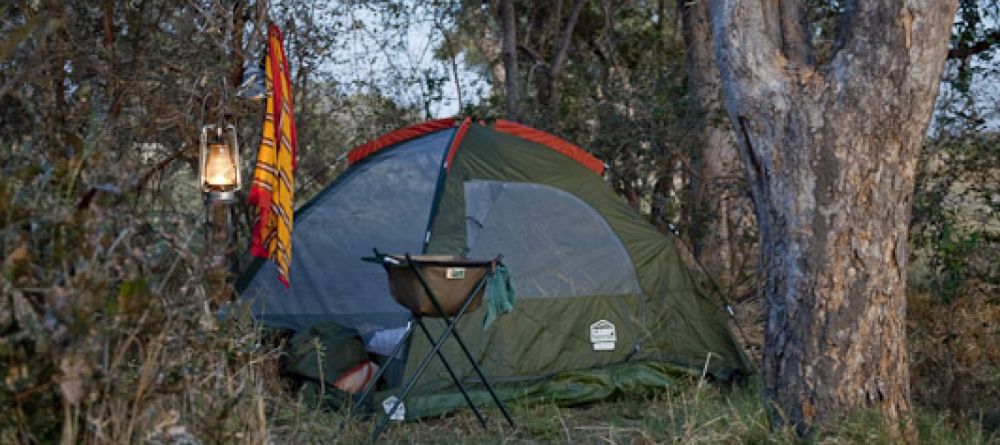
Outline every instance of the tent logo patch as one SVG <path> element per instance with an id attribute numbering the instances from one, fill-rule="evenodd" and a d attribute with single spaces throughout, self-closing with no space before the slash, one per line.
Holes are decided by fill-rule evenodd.
<path id="1" fill-rule="evenodd" d="M 607 320 L 601 319 L 590 325 L 590 339 L 594 351 L 607 351 L 615 349 L 616 335 L 616 329 L 614 324 Z"/>
<path id="2" fill-rule="evenodd" d="M 446 279 L 453 280 L 457 280 L 464 279 L 466 272 L 466 268 L 462 267 L 450 267 L 446 269 Z"/>

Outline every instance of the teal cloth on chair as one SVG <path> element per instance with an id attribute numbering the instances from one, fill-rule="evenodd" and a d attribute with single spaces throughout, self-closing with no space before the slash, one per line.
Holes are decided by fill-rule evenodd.
<path id="1" fill-rule="evenodd" d="M 488 282 L 489 297 L 487 302 L 488 306 L 484 320 L 484 329 L 488 328 L 497 316 L 512 312 L 516 298 L 516 292 L 512 277 L 506 266 L 500 265 Z"/>

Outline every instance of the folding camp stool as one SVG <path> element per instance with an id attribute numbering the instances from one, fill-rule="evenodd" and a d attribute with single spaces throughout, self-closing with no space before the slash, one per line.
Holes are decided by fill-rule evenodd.
<path id="1" fill-rule="evenodd" d="M 440 350 L 449 336 L 455 339 L 464 355 L 469 362 L 508 422 L 513 428 L 516 424 L 455 328 L 465 313 L 476 308 L 481 304 L 487 281 L 501 263 L 502 256 L 486 261 L 468 259 L 463 257 L 446 255 L 394 255 L 382 254 L 375 250 L 375 256 L 362 259 L 383 265 L 389 277 L 391 293 L 396 301 L 410 310 L 417 326 L 431 343 L 431 350 L 423 358 L 411 377 L 405 382 L 398 398 L 382 416 L 372 435 L 372 442 L 376 440 L 435 355 L 439 358 L 457 387 L 483 427 L 487 427 L 485 419 L 474 403 L 449 362 Z M 411 324 L 380 370 L 354 402 L 358 403 L 365 400 L 380 378 L 402 349 L 414 329 Z M 424 317 L 441 318 L 446 324 L 445 330 L 435 338 L 423 322 Z"/>

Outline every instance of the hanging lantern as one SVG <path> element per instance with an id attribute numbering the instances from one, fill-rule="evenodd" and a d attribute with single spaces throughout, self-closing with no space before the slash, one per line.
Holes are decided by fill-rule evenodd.
<path id="1" fill-rule="evenodd" d="M 247 62 L 244 66 L 241 76 L 241 80 L 236 93 L 237 97 L 258 101 L 266 99 L 266 92 L 265 73 L 263 67 L 258 63 Z"/>
<path id="2" fill-rule="evenodd" d="M 236 200 L 236 191 L 241 188 L 240 159 L 236 130 L 233 125 L 229 125 L 224 128 L 216 125 L 207 125 L 202 128 L 200 143 L 200 180 L 203 191 L 207 193 L 209 200 L 231 202 Z"/>

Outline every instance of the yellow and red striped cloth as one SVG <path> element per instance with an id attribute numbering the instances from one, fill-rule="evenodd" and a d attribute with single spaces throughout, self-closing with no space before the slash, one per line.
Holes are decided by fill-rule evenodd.
<path id="1" fill-rule="evenodd" d="M 248 202 L 257 207 L 257 218 L 251 240 L 251 251 L 254 256 L 271 259 L 276 265 L 279 272 L 279 280 L 287 287 L 289 283 L 289 270 L 291 262 L 291 235 L 293 227 L 293 200 L 297 137 L 293 113 L 293 102 L 288 62 L 285 56 L 281 33 L 277 26 L 270 24 L 268 28 L 268 41 L 265 59 L 265 71 L 267 92 L 264 125 Z"/>

